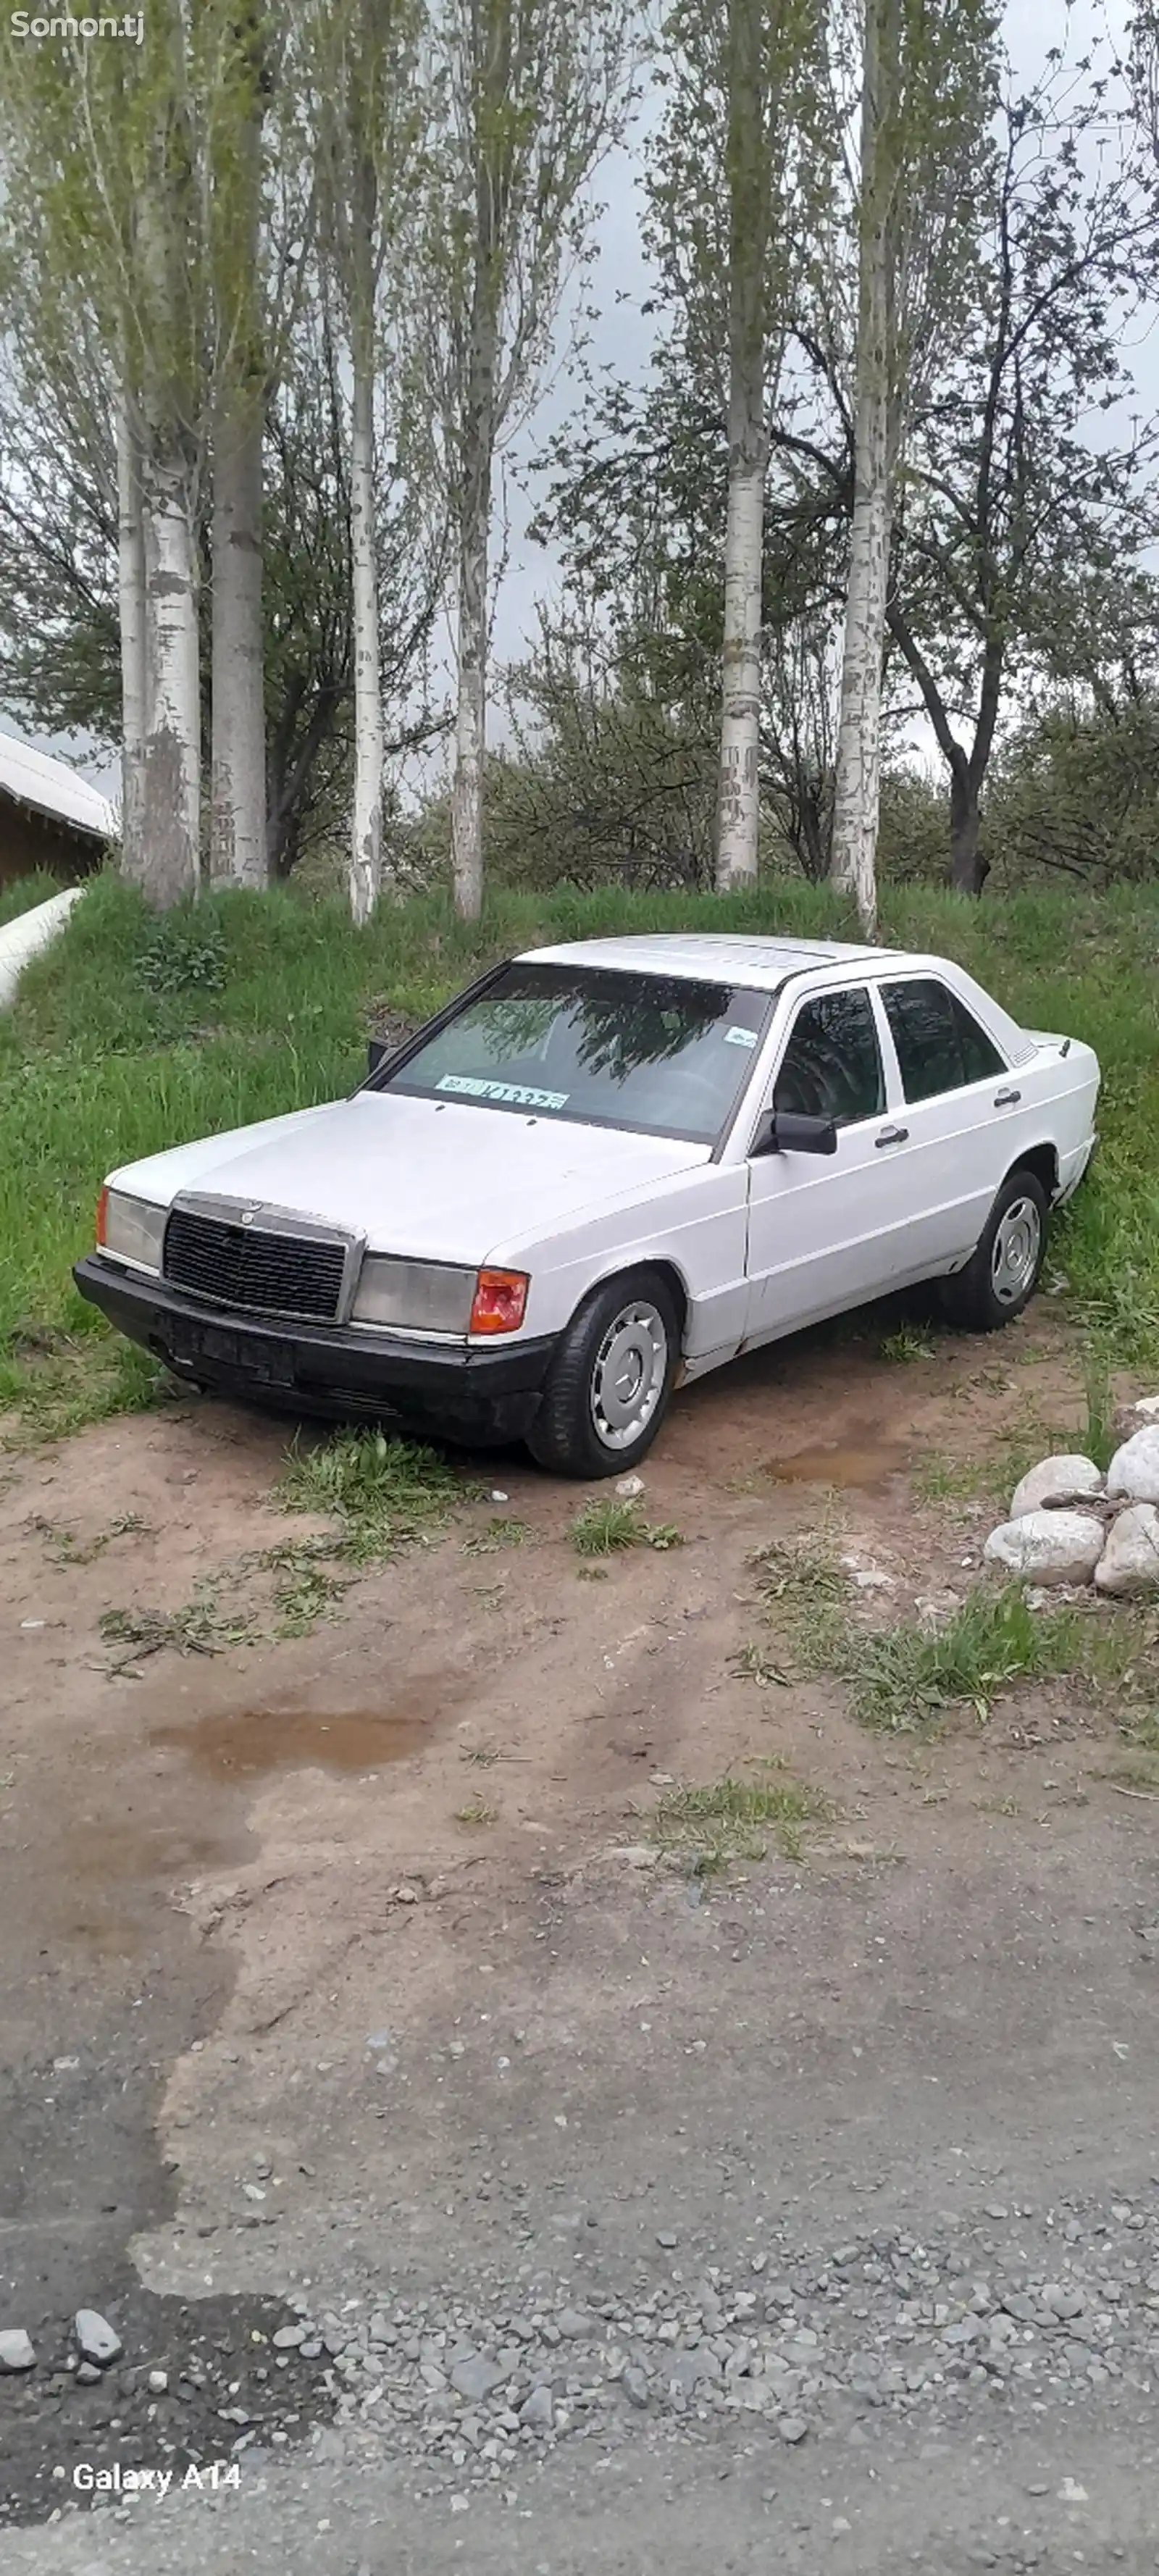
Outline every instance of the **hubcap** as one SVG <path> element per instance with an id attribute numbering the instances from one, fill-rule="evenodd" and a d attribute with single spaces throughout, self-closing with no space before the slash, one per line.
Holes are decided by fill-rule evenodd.
<path id="1" fill-rule="evenodd" d="M 997 1229 L 992 1253 L 992 1285 L 997 1302 L 1006 1306 L 1015 1304 L 1033 1284 L 1040 1256 L 1042 1233 L 1040 1212 L 1034 1200 L 1020 1197 L 1006 1210 Z"/>
<path id="2" fill-rule="evenodd" d="M 591 1384 L 591 1414 L 597 1437 L 605 1448 L 616 1450 L 630 1447 L 646 1428 L 656 1410 L 664 1388 L 668 1363 L 668 1338 L 663 1318 L 653 1305 L 641 1299 L 624 1308 L 609 1325 L 594 1361 Z"/>

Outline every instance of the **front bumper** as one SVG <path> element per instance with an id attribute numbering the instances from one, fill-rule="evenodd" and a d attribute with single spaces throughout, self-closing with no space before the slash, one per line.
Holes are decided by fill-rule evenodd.
<path id="1" fill-rule="evenodd" d="M 79 1262 L 73 1273 L 79 1292 L 106 1315 L 120 1331 L 155 1354 L 181 1378 L 292 1411 L 341 1416 L 396 1417 L 407 1426 L 463 1439 L 514 1440 L 524 1436 L 534 1419 L 556 1345 L 554 1335 L 494 1348 L 425 1342 L 383 1332 L 309 1325 L 209 1309 L 154 1279 L 119 1271 L 97 1255 Z"/>

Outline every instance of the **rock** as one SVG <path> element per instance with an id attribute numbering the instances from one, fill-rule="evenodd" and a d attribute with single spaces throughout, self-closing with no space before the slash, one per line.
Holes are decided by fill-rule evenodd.
<path id="1" fill-rule="evenodd" d="M 274 2350 L 287 2351 L 301 2348 L 307 2340 L 308 2329 L 302 2324 L 277 2328 L 271 2338 Z"/>
<path id="2" fill-rule="evenodd" d="M 1116 1427 L 1124 1441 L 1137 1430 L 1159 1424 L 1159 1394 L 1136 1399 L 1121 1408 L 1116 1416 Z"/>
<path id="3" fill-rule="evenodd" d="M 151 2394 L 158 2395 L 166 2392 L 168 2388 L 168 2373 L 163 2369 L 154 2369 L 148 2373 L 148 2387 Z"/>
<path id="4" fill-rule="evenodd" d="M 994 1529 L 984 1547 L 984 1560 L 1012 1575 L 1044 1585 L 1088 1582 L 1091 1578 L 1104 1548 L 1104 1525 L 1092 1515 L 1077 1511 L 1052 1509 L 1033 1512 Z"/>
<path id="5" fill-rule="evenodd" d="M 1113 1455 L 1107 1477 L 1107 1492 L 1111 1497 L 1124 1496 L 1132 1502 L 1159 1503 L 1159 1422 L 1153 1422 L 1136 1431 Z"/>
<path id="6" fill-rule="evenodd" d="M 656 2241 L 659 2247 L 665 2250 L 676 2250 L 678 2243 L 678 2238 L 675 2232 L 667 2230 L 657 2231 Z"/>
<path id="7" fill-rule="evenodd" d="M 83 2308 L 76 2313 L 74 2326 L 77 2342 L 83 2359 L 102 2368 L 106 2367 L 121 2355 L 123 2348 L 122 2341 L 112 2326 L 97 2311 Z"/>
<path id="8" fill-rule="evenodd" d="M 1080 1454 L 1067 1453 L 1046 1458 L 1023 1476 L 1012 1497 L 1009 1516 L 1011 1521 L 1049 1506 L 1062 1506 L 1101 1495 L 1103 1488 L 1102 1474 L 1093 1461 Z"/>
<path id="9" fill-rule="evenodd" d="M 457 2363 L 450 2374 L 451 2384 L 459 2394 L 473 2404 L 479 2404 L 504 2383 L 510 2374 L 504 2366 L 481 2355 L 476 2355 L 464 2359 Z"/>
<path id="10" fill-rule="evenodd" d="M 35 2352 L 30 2339 L 23 2329 L 0 2330 L 0 2371 L 16 2373 L 31 2369 L 35 2363 Z"/>
<path id="11" fill-rule="evenodd" d="M 562 2336 L 571 2339 L 577 2339 L 588 2335 L 592 2328 L 593 2320 L 588 2312 L 568 2307 L 559 2313 L 555 2321 Z"/>
<path id="12" fill-rule="evenodd" d="M 1133 1595 L 1159 1588 L 1159 1512 L 1152 1503 L 1141 1502 L 1130 1505 L 1118 1515 L 1109 1532 L 1104 1550 L 1095 1570 L 1095 1584 L 1100 1591 L 1112 1596 Z"/>
<path id="13" fill-rule="evenodd" d="M 87 2361 L 81 2361 L 75 2373 L 76 2381 L 83 2385 L 90 2385 L 99 2381 L 102 2376 L 100 2369 L 94 2364 Z"/>
<path id="14" fill-rule="evenodd" d="M 551 2388 L 545 2385 L 540 2385 L 533 2388 L 519 2412 L 519 2421 L 521 2425 L 535 2431 L 551 2431 L 554 2421 L 554 2409 Z"/>
<path id="15" fill-rule="evenodd" d="M 644 1480 L 637 1474 L 629 1474 L 617 1480 L 615 1489 L 620 1498 L 635 1499 L 645 1492 Z"/>
<path id="16" fill-rule="evenodd" d="M 645 2371 L 634 2365 L 630 2365 L 623 2370 L 620 2382 L 626 2396 L 634 2407 L 644 2409 L 649 2403 L 649 2384 Z"/>
<path id="17" fill-rule="evenodd" d="M 782 2440 L 790 2444 L 798 2444 L 806 2437 L 809 2428 L 805 2419 L 798 2415 L 788 2415 L 777 2419 L 777 2430 Z"/>

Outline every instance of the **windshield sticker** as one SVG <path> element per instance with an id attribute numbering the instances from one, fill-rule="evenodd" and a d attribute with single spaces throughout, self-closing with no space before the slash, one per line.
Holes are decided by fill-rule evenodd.
<path id="1" fill-rule="evenodd" d="M 731 1025 L 724 1033 L 726 1043 L 743 1046 L 748 1049 L 756 1048 L 758 1042 L 758 1033 L 745 1027 Z"/>
<path id="2" fill-rule="evenodd" d="M 444 1075 L 435 1086 L 439 1092 L 539 1109 L 563 1109 L 571 1095 L 493 1080 L 466 1076 Z"/>

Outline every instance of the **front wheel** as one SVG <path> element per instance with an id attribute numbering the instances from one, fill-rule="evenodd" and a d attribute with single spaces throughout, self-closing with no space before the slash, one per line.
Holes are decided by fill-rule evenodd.
<path id="1" fill-rule="evenodd" d="M 1024 1310 L 1037 1286 L 1046 1246 L 1049 1201 L 1035 1173 L 1025 1169 L 1013 1172 L 1002 1185 L 976 1250 L 965 1269 L 942 1283 L 942 1302 L 950 1320 L 975 1331 L 989 1332 L 1002 1328 Z"/>
<path id="2" fill-rule="evenodd" d="M 679 1356 L 680 1324 L 672 1291 L 661 1274 L 641 1270 L 609 1283 L 584 1302 L 569 1325 L 553 1361 L 538 1414 L 526 1439 L 533 1458 L 547 1470 L 574 1478 L 595 1478 L 628 1472 L 643 1457 L 656 1436 L 667 1409 Z"/>

